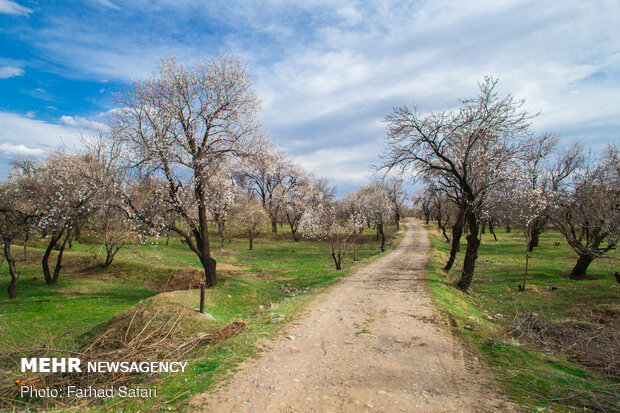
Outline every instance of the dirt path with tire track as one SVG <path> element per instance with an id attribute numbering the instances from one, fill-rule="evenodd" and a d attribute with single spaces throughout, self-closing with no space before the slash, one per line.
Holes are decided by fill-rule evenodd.
<path id="1" fill-rule="evenodd" d="M 265 343 L 266 349 L 259 359 L 247 361 L 225 387 L 195 397 L 191 404 L 197 411 L 222 412 L 351 412 L 367 411 L 388 412 L 470 412 L 512 410 L 511 405 L 501 400 L 493 390 L 483 367 L 446 331 L 438 326 L 437 314 L 425 289 L 423 278 L 429 244 L 425 229 L 411 221 L 407 221 L 408 230 L 400 244 L 394 251 L 355 272 L 332 287 L 310 304 L 305 314 L 287 328 L 283 336 L 272 342 Z"/>

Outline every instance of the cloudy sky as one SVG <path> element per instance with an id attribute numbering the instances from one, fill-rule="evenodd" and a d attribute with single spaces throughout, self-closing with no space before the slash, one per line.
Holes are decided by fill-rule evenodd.
<path id="1" fill-rule="evenodd" d="M 268 0 L 264 1 L 140 0 L 98 0 L 68 1 L 0 0 L 0 176 L 6 176 L 10 159 L 18 155 L 42 156 L 56 146 L 73 144 L 81 131 L 104 122 L 112 107 L 111 94 L 133 80 L 147 77 L 156 68 L 159 57 L 172 54 L 189 63 L 225 52 L 242 57 L 254 75 L 255 86 L 263 101 L 262 117 L 265 129 L 296 161 L 337 184 L 341 193 L 368 180 L 368 165 L 376 160 L 383 145 L 384 117 L 394 106 L 413 105 L 426 112 L 457 108 L 459 98 L 474 97 L 483 75 L 499 76 L 501 90 L 526 99 L 527 110 L 540 113 L 533 126 L 535 132 L 556 134 L 566 143 L 577 139 L 599 151 L 606 143 L 617 142 L 620 123 L 620 11 L 619 1 L 510 1 L 406 1 Z"/>

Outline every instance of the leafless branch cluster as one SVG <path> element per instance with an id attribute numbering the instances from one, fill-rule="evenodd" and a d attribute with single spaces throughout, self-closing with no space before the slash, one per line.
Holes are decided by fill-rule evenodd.
<path id="1" fill-rule="evenodd" d="M 456 203 L 458 213 L 455 221 L 453 250 L 445 270 L 451 269 L 455 257 L 457 245 L 464 225 L 468 225 L 467 245 L 462 274 L 457 284 L 462 290 L 467 291 L 473 278 L 476 259 L 480 243 L 479 234 L 484 206 L 493 190 L 510 179 L 511 166 L 524 152 L 530 134 L 529 128 L 533 115 L 522 110 L 523 102 L 509 94 L 501 98 L 496 90 L 497 80 L 487 76 L 479 86 L 480 90 L 478 98 L 462 100 L 458 112 L 422 113 L 415 108 L 401 107 L 396 108 L 384 118 L 387 125 L 386 146 L 381 167 L 386 170 L 395 169 L 430 181 L 435 189 L 443 192 Z"/>

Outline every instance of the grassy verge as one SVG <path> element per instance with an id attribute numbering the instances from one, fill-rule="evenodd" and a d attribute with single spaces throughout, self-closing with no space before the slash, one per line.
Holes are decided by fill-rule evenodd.
<path id="1" fill-rule="evenodd" d="M 427 276 L 428 288 L 435 303 L 448 320 L 450 329 L 467 344 L 470 349 L 488 364 L 504 391 L 527 410 L 580 411 L 586 410 L 619 411 L 620 383 L 607 375 L 571 361 L 570 349 L 541 345 L 515 333 L 514 321 L 520 314 L 531 313 L 543 320 L 560 325 L 584 324 L 598 322 L 594 314 L 605 312 L 617 316 L 620 312 L 620 288 L 615 279 L 606 273 L 602 264 L 593 263 L 589 271 L 589 280 L 576 281 L 566 278 L 577 258 L 558 234 L 550 231 L 543 234 L 538 248 L 531 254 L 528 286 L 526 292 L 518 292 L 517 286 L 523 281 L 525 238 L 518 232 L 506 233 L 502 230 L 498 230 L 498 240 L 494 241 L 490 234 L 485 235 L 479 253 L 475 277 L 469 294 L 464 294 L 452 286 L 461 270 L 457 265 L 448 275 L 442 269 L 448 257 L 449 246 L 432 226 L 428 226 L 431 246 Z M 600 328 L 617 328 L 617 324 L 600 324 Z M 462 252 L 456 260 L 462 259 Z M 612 334 L 620 334 L 616 329 Z"/>
<path id="2" fill-rule="evenodd" d="M 207 290 L 206 311 L 215 317 L 216 321 L 209 324 L 205 332 L 217 331 L 231 321 L 243 320 L 248 324 L 241 334 L 218 344 L 205 346 L 194 353 L 188 370 L 183 374 L 162 375 L 148 386 L 157 386 L 157 397 L 148 399 L 111 399 L 96 408 L 101 411 L 176 410 L 185 408 L 190 397 L 223 382 L 240 362 L 254 356 L 260 351 L 258 344 L 262 338 L 275 336 L 289 320 L 294 319 L 315 295 L 359 266 L 381 255 L 372 230 L 366 230 L 358 250 L 359 262 L 354 264 L 351 253 L 344 261 L 343 270 L 335 271 L 327 243 L 307 241 L 292 242 L 289 234 L 268 234 L 255 242 L 255 250 L 249 251 L 246 239 L 235 239 L 223 246 L 213 245 L 214 256 L 225 268 L 217 285 Z M 43 246 L 39 241 L 30 244 L 27 261 L 16 251 L 21 278 L 18 287 L 18 299 L 13 301 L 0 297 L 0 344 L 3 348 L 51 345 L 59 349 L 75 349 L 113 317 L 159 292 L 158 287 L 182 267 L 199 267 L 198 259 L 176 239 L 170 239 L 167 247 L 161 239 L 157 245 L 137 245 L 121 250 L 112 266 L 107 269 L 98 268 L 93 256 L 99 246 L 93 242 L 75 243 L 71 251 L 66 252 L 65 265 L 57 286 L 48 286 L 43 283 L 39 264 Z M 198 290 L 167 292 L 165 300 L 180 305 L 197 308 L 199 296 Z M 402 233 L 392 236 L 388 251 L 398 243 Z M 5 277 L 0 284 L 1 292 L 8 283 Z M 6 270 L 6 263 L 0 270 Z"/>

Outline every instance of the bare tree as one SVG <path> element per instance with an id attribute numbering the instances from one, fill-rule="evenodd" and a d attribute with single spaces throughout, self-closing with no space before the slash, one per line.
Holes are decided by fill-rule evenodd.
<path id="1" fill-rule="evenodd" d="M 548 197 L 557 193 L 563 187 L 563 183 L 570 179 L 583 162 L 582 148 L 576 143 L 564 149 L 557 149 L 558 139 L 550 134 L 543 134 L 542 136 L 530 139 L 527 143 L 523 161 L 523 170 L 519 173 L 529 177 L 531 188 L 540 192 L 543 197 Z M 528 247 L 529 252 L 538 246 L 540 235 L 549 221 L 554 203 L 549 203 L 531 223 L 531 235 Z"/>
<path id="2" fill-rule="evenodd" d="M 552 153 L 558 142 L 557 138 L 549 134 L 543 134 L 542 136 L 531 139 L 525 152 L 523 173 L 530 179 L 528 190 L 537 190 L 541 192 L 541 196 L 548 193 L 553 188 L 548 188 L 549 179 L 548 174 L 547 161 Z M 540 210 L 539 215 L 533 218 L 532 222 L 528 224 L 530 235 L 528 245 L 528 251 L 532 251 L 539 243 L 539 238 L 548 220 L 548 215 L 544 210 Z"/>
<path id="3" fill-rule="evenodd" d="M 111 139 L 107 132 L 103 130 L 94 130 L 82 136 L 80 149 L 85 163 L 84 171 L 97 185 L 98 192 L 93 203 L 93 211 L 92 216 L 94 220 L 91 231 L 99 237 L 102 243 L 102 247 L 105 251 L 105 257 L 101 264 L 103 268 L 110 267 L 116 255 L 129 239 L 137 235 L 132 230 L 128 216 L 123 209 L 122 196 L 122 188 L 126 180 L 125 171 L 119 165 L 120 152 L 121 148 L 118 141 Z M 78 240 L 80 220 L 78 216 L 74 223 L 73 227 L 76 240 Z M 99 253 L 94 253 L 95 259 L 99 259 Z"/>
<path id="4" fill-rule="evenodd" d="M 77 222 L 85 222 L 95 211 L 99 203 L 99 196 L 104 185 L 97 173 L 97 169 L 93 167 L 94 162 L 89 154 L 73 154 L 61 151 L 57 151 L 50 154 L 45 162 L 35 167 L 34 174 L 38 187 L 38 196 L 31 201 L 37 203 L 40 213 L 39 228 L 45 232 L 51 234 L 41 262 L 45 281 L 50 285 L 56 284 L 62 267 L 63 254 Z M 53 272 L 50 270 L 49 259 L 54 248 L 58 251 Z"/>
<path id="5" fill-rule="evenodd" d="M 571 272 L 570 277 L 574 279 L 583 279 L 590 264 L 596 258 L 600 258 L 606 253 L 614 249 L 620 239 L 620 148 L 616 145 L 609 145 L 596 163 L 588 161 L 579 173 L 577 173 L 571 183 L 558 191 L 558 201 L 559 207 L 552 216 L 554 224 L 566 239 L 569 245 L 579 256 L 576 264 Z"/>
<path id="6" fill-rule="evenodd" d="M 287 158 L 284 152 L 280 150 L 274 150 L 244 163 L 238 168 L 237 179 L 249 192 L 257 195 L 263 206 L 270 216 L 272 232 L 277 233 L 278 219 L 282 214 L 288 192 L 308 182 L 307 174 L 298 166 L 291 163 Z"/>
<path id="7" fill-rule="evenodd" d="M 119 250 L 135 235 L 131 228 L 129 219 L 122 209 L 116 205 L 108 202 L 104 205 L 100 206 L 96 215 L 99 225 L 90 230 L 97 235 L 102 243 L 101 249 L 105 250 L 105 257 L 101 263 L 101 268 L 106 268 L 110 266 Z M 99 253 L 93 253 L 96 260 L 99 260 Z"/>
<path id="8" fill-rule="evenodd" d="M 323 239 L 330 241 L 331 254 L 337 270 L 342 269 L 342 259 L 348 245 L 350 238 L 360 230 L 363 226 L 364 219 L 360 214 L 352 213 L 340 204 L 321 203 L 314 207 L 306 210 L 300 222 L 300 230 L 305 237 Z"/>
<path id="9" fill-rule="evenodd" d="M 221 170 L 217 171 L 207 179 L 207 183 L 208 191 L 206 191 L 208 198 L 207 202 L 210 208 L 210 212 L 217 226 L 217 233 L 220 237 L 220 245 L 223 246 L 225 239 L 229 233 L 226 228 L 230 211 L 233 206 L 238 193 L 238 188 L 233 179 L 230 173 L 228 165 L 225 165 Z"/>
<path id="10" fill-rule="evenodd" d="M 299 223 L 305 211 L 310 208 L 313 208 L 320 204 L 333 201 L 334 195 L 334 188 L 329 186 L 327 179 L 320 179 L 313 181 L 309 180 L 304 183 L 299 184 L 287 191 L 283 204 L 283 210 L 290 227 L 294 242 L 299 242 L 298 229 Z"/>
<path id="11" fill-rule="evenodd" d="M 384 226 L 394 215 L 393 204 L 385 188 L 378 182 L 361 187 L 357 192 L 357 196 L 359 199 L 359 203 L 362 213 L 368 222 L 372 223 L 375 227 L 377 232 L 377 239 L 381 239 L 380 249 L 383 253 L 385 249 L 385 243 L 386 239 Z"/>
<path id="12" fill-rule="evenodd" d="M 392 204 L 392 208 L 394 213 L 394 219 L 396 226 L 397 230 L 400 229 L 400 222 L 402 214 L 402 208 L 404 203 L 407 198 L 407 194 L 403 188 L 403 179 L 400 177 L 388 177 L 383 181 L 382 185 L 385 189 L 386 193 Z"/>
<path id="13" fill-rule="evenodd" d="M 424 190 L 419 189 L 414 192 L 412 199 L 414 208 L 420 213 L 418 217 L 424 219 L 425 224 L 429 225 L 431 218 L 431 214 L 432 194 L 428 190 L 428 188 L 422 189 Z"/>
<path id="14" fill-rule="evenodd" d="M 444 191 L 438 189 L 434 187 L 430 187 L 429 192 L 431 195 L 431 201 L 430 209 L 432 216 L 433 216 L 439 230 L 441 230 L 446 242 L 450 243 L 450 239 L 446 233 L 446 229 L 452 218 L 454 207 L 454 205 Z"/>
<path id="15" fill-rule="evenodd" d="M 122 109 L 117 112 L 112 125 L 115 136 L 122 144 L 127 158 L 126 162 L 143 176 L 143 188 L 157 190 L 154 194 L 167 218 L 165 222 L 153 219 L 139 209 L 129 196 L 125 197 L 134 217 L 147 222 L 160 224 L 157 230 L 167 230 L 179 234 L 188 246 L 198 257 L 205 270 L 206 284 L 210 287 L 216 283 L 215 261 L 211 256 L 208 228 L 210 213 L 208 180 L 232 157 L 247 157 L 256 154 L 263 142 L 256 117 L 260 104 L 251 84 L 250 74 L 237 58 L 223 55 L 213 60 L 203 62 L 191 67 L 178 63 L 172 58 L 162 60 L 158 72 L 146 80 L 134 82 L 128 90 L 117 95 L 117 102 Z"/>
<path id="16" fill-rule="evenodd" d="M 462 106 L 458 113 L 447 112 L 426 114 L 404 107 L 395 108 L 392 113 L 386 116 L 387 130 L 387 147 L 384 153 L 382 167 L 389 170 L 396 168 L 404 172 L 410 172 L 417 176 L 432 176 L 435 181 L 448 192 L 457 194 L 462 201 L 460 206 L 468 225 L 467 246 L 461 277 L 456 286 L 467 292 L 472 282 L 479 246 L 480 212 L 490 189 L 506 179 L 506 167 L 522 149 L 524 139 L 528 136 L 532 115 L 521 110 L 523 103 L 509 94 L 500 98 L 496 90 L 497 80 L 487 77 L 480 85 L 480 91 L 477 98 L 462 101 Z"/>
<path id="17" fill-rule="evenodd" d="M 4 257 L 7 262 L 11 280 L 8 286 L 8 293 L 9 299 L 13 299 L 17 298 L 16 288 L 20 273 L 17 270 L 14 258 L 11 251 L 11 246 L 17 237 L 26 237 L 33 229 L 38 218 L 38 212 L 30 200 L 37 196 L 37 191 L 32 191 L 35 187 L 30 184 L 31 177 L 12 174 L 11 178 L 4 182 L 0 183 L 0 239 L 3 245 L 3 251 Z"/>
<path id="18" fill-rule="evenodd" d="M 254 239 L 262 232 L 269 229 L 268 228 L 270 221 L 268 214 L 261 204 L 254 199 L 245 196 L 239 198 L 233 210 L 231 219 L 236 229 L 244 231 L 247 235 L 249 242 L 249 249 L 252 250 Z"/>
<path id="19" fill-rule="evenodd" d="M 532 235 L 536 224 L 540 219 L 542 213 L 553 205 L 554 196 L 542 186 L 537 184 L 538 171 L 532 167 L 530 156 L 526 156 L 523 164 L 515 163 L 515 168 L 511 173 L 512 177 L 504 182 L 498 187 L 493 189 L 493 194 L 489 194 L 489 201 L 484 205 L 482 213 L 490 223 L 495 219 L 500 220 L 513 227 L 522 229 L 525 236 L 525 265 L 523 283 L 519 285 L 519 291 L 525 291 L 528 275 Z"/>

